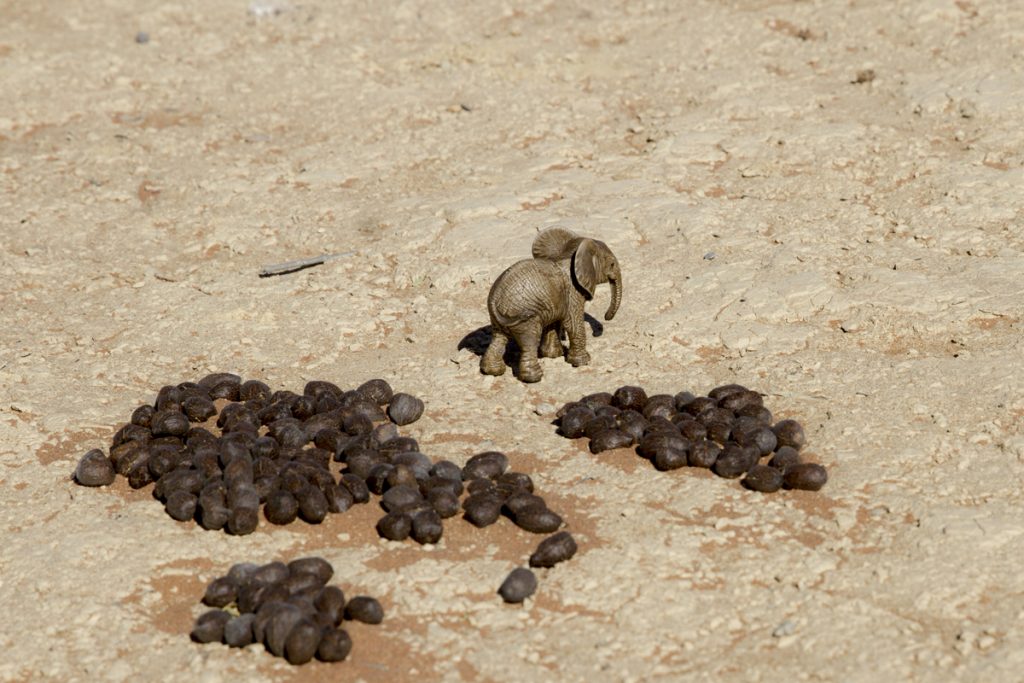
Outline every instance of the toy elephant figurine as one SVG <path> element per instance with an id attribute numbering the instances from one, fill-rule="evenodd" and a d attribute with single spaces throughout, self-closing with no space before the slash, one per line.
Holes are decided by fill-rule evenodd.
<path id="1" fill-rule="evenodd" d="M 584 303 L 591 300 L 596 286 L 608 282 L 612 290 L 612 300 L 603 318 L 610 321 L 617 312 L 621 299 L 621 273 L 617 259 L 605 243 L 576 235 L 567 229 L 555 227 L 541 232 L 534 241 L 532 251 L 534 258 L 517 262 L 502 273 L 493 284 L 488 297 L 488 308 L 494 337 L 481 360 L 481 372 L 491 375 L 502 375 L 506 369 L 503 357 L 509 336 L 515 339 L 521 351 L 519 378 L 525 382 L 538 382 L 543 374 L 538 357 L 558 357 L 563 354 L 561 339 L 563 330 L 568 336 L 569 348 L 566 360 L 575 367 L 588 364 L 590 357 L 586 350 Z"/>

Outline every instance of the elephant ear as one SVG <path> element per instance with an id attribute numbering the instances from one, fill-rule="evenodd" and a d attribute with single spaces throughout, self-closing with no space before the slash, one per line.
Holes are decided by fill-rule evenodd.
<path id="1" fill-rule="evenodd" d="M 578 247 L 573 255 L 572 264 L 572 272 L 577 285 L 582 289 L 586 299 L 591 300 L 599 279 L 596 261 L 597 253 L 597 246 L 594 240 L 584 238 L 580 241 Z"/>
<path id="2" fill-rule="evenodd" d="M 570 230 L 559 227 L 554 227 L 543 231 L 537 235 L 532 246 L 532 254 L 534 258 L 548 260 L 561 260 L 569 257 L 575 249 L 581 238 Z"/>

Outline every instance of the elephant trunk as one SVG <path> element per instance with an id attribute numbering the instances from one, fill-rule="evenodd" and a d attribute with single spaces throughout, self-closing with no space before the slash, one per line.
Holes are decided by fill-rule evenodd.
<path id="1" fill-rule="evenodd" d="M 603 318 L 607 321 L 612 320 L 618 310 L 621 300 L 621 272 L 617 264 L 616 264 L 612 273 L 608 274 L 608 280 L 611 286 L 612 298 L 608 308 Z"/>

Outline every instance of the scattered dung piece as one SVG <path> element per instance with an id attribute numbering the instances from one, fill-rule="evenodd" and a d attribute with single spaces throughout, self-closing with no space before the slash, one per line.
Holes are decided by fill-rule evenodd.
<path id="1" fill-rule="evenodd" d="M 827 472 L 823 466 L 815 463 L 798 463 L 785 468 L 783 475 L 785 488 L 813 491 L 819 491 L 827 481 Z"/>
<path id="2" fill-rule="evenodd" d="M 383 621 L 384 613 L 382 606 L 376 599 L 366 596 L 357 596 L 349 600 L 344 609 L 344 615 L 346 620 L 358 621 L 368 624 L 379 624 Z"/>
<path id="3" fill-rule="evenodd" d="M 534 594 L 537 588 L 537 579 L 533 572 L 523 567 L 516 567 L 506 578 L 498 589 L 498 593 L 506 603 L 515 604 L 521 603 L 527 598 Z"/>
<path id="4" fill-rule="evenodd" d="M 514 521 L 517 526 L 531 533 L 545 534 L 557 531 L 561 526 L 563 522 L 561 517 L 541 504 L 534 504 L 526 507 L 514 514 Z"/>
<path id="5" fill-rule="evenodd" d="M 621 386 L 612 393 L 603 392 L 587 395 L 556 410 L 558 433 L 567 438 L 586 438 L 592 454 L 636 444 L 636 453 L 661 471 L 680 470 L 688 466 L 712 470 L 721 477 L 740 479 L 745 488 L 767 492 L 785 488 L 819 489 L 827 479 L 827 473 L 821 465 L 795 470 L 781 485 L 777 473 L 787 473 L 795 465 L 802 464 L 797 452 L 805 445 L 806 439 L 802 426 L 791 418 L 772 423 L 772 413 L 764 404 L 764 394 L 733 382 L 715 387 L 703 397 L 684 390 L 671 396 L 667 393 L 648 396 L 642 386 Z M 760 458 L 770 458 L 764 467 L 778 472 L 768 472 L 759 465 Z"/>
<path id="6" fill-rule="evenodd" d="M 537 568 L 549 568 L 559 563 L 572 558 L 578 549 L 575 541 L 569 532 L 561 531 L 541 541 L 534 553 L 529 557 L 529 566 Z"/>
<path id="7" fill-rule="evenodd" d="M 783 475 L 781 471 L 773 467 L 767 465 L 755 464 L 747 473 L 741 482 L 744 487 L 754 491 L 769 493 L 777 491 L 783 486 Z"/>
<path id="8" fill-rule="evenodd" d="M 79 484 L 92 487 L 109 485 L 114 481 L 116 474 L 113 464 L 107 456 L 99 449 L 92 449 L 82 457 L 74 473 L 74 479 Z"/>

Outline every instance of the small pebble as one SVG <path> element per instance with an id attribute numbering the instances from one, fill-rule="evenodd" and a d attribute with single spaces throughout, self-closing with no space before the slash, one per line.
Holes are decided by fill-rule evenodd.
<path id="1" fill-rule="evenodd" d="M 523 567 L 518 567 L 509 574 L 498 589 L 498 593 L 506 603 L 515 604 L 521 603 L 527 598 L 534 594 L 538 584 L 537 579 L 533 572 Z"/>

